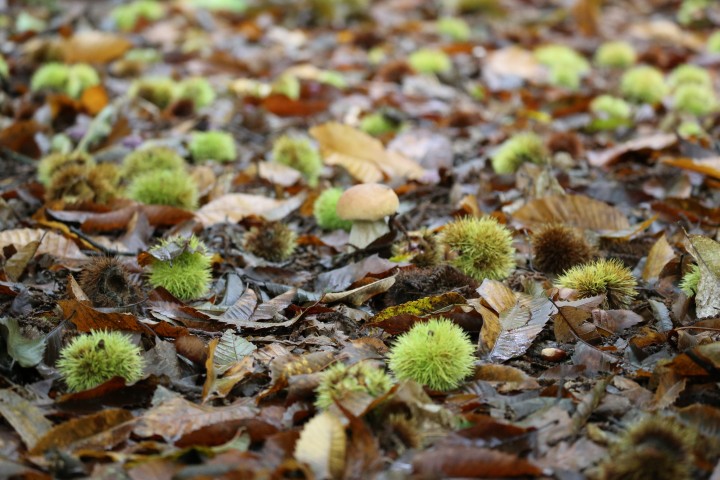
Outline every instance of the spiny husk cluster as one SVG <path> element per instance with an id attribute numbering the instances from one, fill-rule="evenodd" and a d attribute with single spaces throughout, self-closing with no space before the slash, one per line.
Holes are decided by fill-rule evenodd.
<path id="1" fill-rule="evenodd" d="M 173 237 L 165 240 L 148 252 L 155 257 L 150 266 L 150 272 L 149 281 L 153 287 L 163 287 L 176 297 L 182 300 L 192 300 L 203 296 L 208 292 L 212 277 L 211 273 L 212 257 L 204 243 L 193 235 L 188 240 L 181 237 Z M 168 260 L 161 260 L 157 257 L 165 257 L 165 251 L 174 251 L 181 248 L 181 253 Z"/>
<path id="2" fill-rule="evenodd" d="M 367 362 L 360 362 L 349 366 L 338 363 L 322 373 L 322 378 L 316 390 L 317 395 L 315 405 L 320 409 L 327 409 L 337 401 L 341 402 L 345 398 L 355 395 L 368 395 L 372 397 L 378 397 L 386 393 L 392 386 L 392 380 L 382 369 L 378 368 Z"/>
<path id="3" fill-rule="evenodd" d="M 576 266 L 568 270 L 556 280 L 556 286 L 560 288 L 568 288 L 576 290 L 581 298 L 589 297 L 602 294 L 606 294 L 605 308 L 627 308 L 637 294 L 636 288 L 637 282 L 629 269 L 625 267 L 619 259 L 600 259 L 593 262 Z"/>
<path id="4" fill-rule="evenodd" d="M 561 224 L 549 224 L 544 226 L 532 235 L 531 240 L 533 252 L 533 265 L 544 273 L 559 274 L 570 268 L 590 261 L 595 252 L 583 235 L 572 228 Z"/>
<path id="5" fill-rule="evenodd" d="M 454 257 L 449 262 L 465 274 L 478 280 L 490 279 L 501 280 L 509 276 L 516 266 L 515 259 L 515 250 L 512 244 L 512 234 L 506 227 L 500 224 L 492 217 L 476 218 L 467 217 L 454 221 L 445 226 L 440 236 L 440 243 L 448 249 Z"/>
<path id="6" fill-rule="evenodd" d="M 279 262 L 287 260 L 294 252 L 296 247 L 297 235 L 293 229 L 281 222 L 266 222 L 259 226 L 253 227 L 244 234 L 243 239 L 243 248 L 247 251 L 257 256 L 273 262 Z"/>

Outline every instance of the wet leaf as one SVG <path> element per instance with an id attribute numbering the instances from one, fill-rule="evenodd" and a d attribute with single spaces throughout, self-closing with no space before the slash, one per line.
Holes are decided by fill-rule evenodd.
<path id="1" fill-rule="evenodd" d="M 6 318 L 0 317 L 0 325 L 5 328 L 0 328 L 5 345 L 2 350 L 21 366 L 26 368 L 36 366 L 43 360 L 46 344 L 44 337 L 40 336 L 33 339 L 28 339 L 22 334 L 17 320 L 10 318 Z"/>

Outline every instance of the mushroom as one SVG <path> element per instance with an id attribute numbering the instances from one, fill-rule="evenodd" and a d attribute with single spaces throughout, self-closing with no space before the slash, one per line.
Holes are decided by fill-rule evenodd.
<path id="1" fill-rule="evenodd" d="M 395 213 L 399 206 L 399 200 L 393 189 L 383 184 L 369 183 L 354 186 L 345 191 L 340 197 L 337 203 L 336 212 L 341 219 L 353 221 L 348 243 L 358 249 L 362 249 L 390 231 L 387 222 L 386 217 Z"/>

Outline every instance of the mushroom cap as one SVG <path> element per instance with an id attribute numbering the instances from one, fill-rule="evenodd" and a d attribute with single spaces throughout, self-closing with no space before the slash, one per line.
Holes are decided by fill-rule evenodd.
<path id="1" fill-rule="evenodd" d="M 336 213 L 341 219 L 348 220 L 374 221 L 382 219 L 386 216 L 391 215 L 396 212 L 399 206 L 399 200 L 393 189 L 384 184 L 370 183 L 356 185 L 350 188 L 343 193 L 338 200 L 336 208 Z"/>

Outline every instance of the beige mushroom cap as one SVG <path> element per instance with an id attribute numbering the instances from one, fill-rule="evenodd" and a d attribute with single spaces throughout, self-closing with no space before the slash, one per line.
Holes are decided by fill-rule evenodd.
<path id="1" fill-rule="evenodd" d="M 398 210 L 399 204 L 399 200 L 393 189 L 383 184 L 371 183 L 366 183 L 353 186 L 344 192 L 340 197 L 337 203 L 336 212 L 340 218 L 345 220 L 376 221 L 393 214 Z"/>

